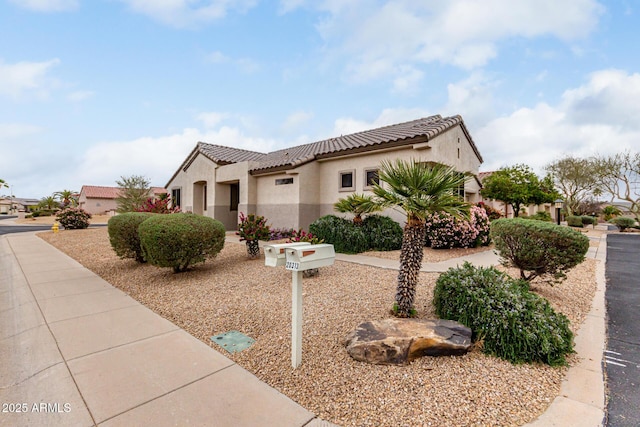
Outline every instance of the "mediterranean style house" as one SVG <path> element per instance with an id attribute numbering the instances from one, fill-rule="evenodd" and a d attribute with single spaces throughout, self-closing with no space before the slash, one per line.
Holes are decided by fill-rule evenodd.
<path id="1" fill-rule="evenodd" d="M 199 142 L 166 184 L 174 203 L 183 210 L 212 217 L 221 221 L 228 230 L 236 229 L 240 212 L 265 216 L 272 227 L 305 228 L 320 216 L 335 213 L 332 204 L 352 193 L 370 193 L 373 184 L 379 182 L 378 169 L 381 161 L 400 159 L 447 164 L 462 172 L 470 172 L 475 178 L 483 159 L 460 115 L 443 118 L 436 115 L 425 118 L 337 137 L 267 153 L 251 151 Z M 480 181 L 472 177 L 460 191 L 468 202 L 479 202 Z M 403 216 L 391 209 L 387 214 L 402 223 Z"/>

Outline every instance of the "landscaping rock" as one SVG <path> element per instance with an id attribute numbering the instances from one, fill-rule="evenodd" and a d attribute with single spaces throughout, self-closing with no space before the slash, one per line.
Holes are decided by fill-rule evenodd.
<path id="1" fill-rule="evenodd" d="M 384 319 L 386 320 L 370 321 L 362 323 L 346 337 L 344 343 L 350 356 L 356 360 L 374 364 L 397 365 L 404 365 L 419 357 L 430 356 L 460 355 L 466 353 L 470 349 L 472 332 L 469 328 L 457 322 L 449 320 L 409 319 Z"/>

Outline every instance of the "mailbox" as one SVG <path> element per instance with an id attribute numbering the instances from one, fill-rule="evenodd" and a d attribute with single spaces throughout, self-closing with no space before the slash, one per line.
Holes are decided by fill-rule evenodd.
<path id="1" fill-rule="evenodd" d="M 308 242 L 293 242 L 291 243 L 273 244 L 264 246 L 265 260 L 265 266 L 269 266 L 273 267 L 280 266 L 284 266 L 286 261 L 285 249 L 290 247 L 307 246 L 312 245 Z"/>
<path id="2" fill-rule="evenodd" d="M 286 270 L 301 271 L 326 266 L 333 264 L 335 259 L 335 252 L 332 244 L 316 244 L 316 245 L 293 247 L 285 248 L 286 261 L 285 266 Z"/>

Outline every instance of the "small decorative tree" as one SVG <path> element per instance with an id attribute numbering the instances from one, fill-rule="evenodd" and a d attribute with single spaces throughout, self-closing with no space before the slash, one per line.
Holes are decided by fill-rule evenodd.
<path id="1" fill-rule="evenodd" d="M 259 255 L 259 240 L 264 240 L 268 241 L 270 238 L 270 231 L 269 227 L 266 223 L 267 221 L 264 217 L 253 214 L 245 215 L 242 211 L 240 214 L 240 222 L 238 225 L 238 230 L 236 234 L 240 236 L 240 241 L 246 241 L 247 252 L 249 259 L 256 259 Z"/>
<path id="2" fill-rule="evenodd" d="M 382 210 L 382 207 L 378 204 L 376 204 L 372 197 L 367 195 L 354 193 L 344 198 L 339 199 L 334 205 L 334 209 L 338 212 L 343 213 L 351 213 L 354 215 L 353 222 L 356 225 L 361 225 L 363 221 L 362 215 L 376 212 Z"/>
<path id="3" fill-rule="evenodd" d="M 165 214 L 176 213 L 180 212 L 180 206 L 171 207 L 171 203 L 170 196 L 166 193 L 162 193 L 164 194 L 160 194 L 158 198 L 153 197 L 149 197 L 135 212 L 143 212 Z"/>

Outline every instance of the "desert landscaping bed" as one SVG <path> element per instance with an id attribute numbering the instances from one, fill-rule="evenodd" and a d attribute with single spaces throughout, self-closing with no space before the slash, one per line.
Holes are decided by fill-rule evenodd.
<path id="1" fill-rule="evenodd" d="M 388 318 L 396 287 L 396 272 L 342 262 L 321 269 L 319 277 L 304 279 L 303 364 L 295 371 L 290 364 L 291 273 L 283 268 L 265 267 L 263 259 L 247 260 L 245 245 L 227 242 L 219 257 L 182 274 L 117 258 L 109 246 L 106 228 L 40 233 L 40 237 L 62 250 L 107 281 L 252 372 L 258 377 L 324 419 L 345 426 L 387 426 L 410 425 L 441 426 L 517 426 L 532 420 L 544 411 L 558 393 L 566 369 L 537 365 L 515 365 L 483 354 L 477 349 L 464 356 L 419 359 L 404 367 L 369 365 L 352 360 L 340 342 L 361 321 Z M 595 260 L 587 260 L 570 273 L 567 282 L 552 288 L 539 284 L 535 288 L 570 319 L 575 333 L 589 310 L 595 290 Z M 250 348 L 230 355 L 210 342 L 210 337 L 231 330 L 237 330 L 257 340 Z M 435 317 L 431 302 L 437 273 L 421 273 L 416 303 L 420 318 Z"/>

